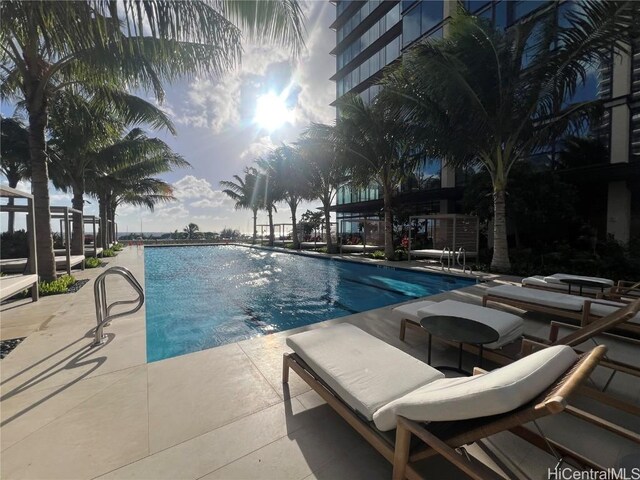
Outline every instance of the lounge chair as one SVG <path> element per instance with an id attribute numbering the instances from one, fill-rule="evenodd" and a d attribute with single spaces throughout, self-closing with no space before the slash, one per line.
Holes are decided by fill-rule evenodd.
<path id="1" fill-rule="evenodd" d="M 605 317 L 625 307 L 628 303 L 621 301 L 614 301 L 602 299 L 587 299 L 578 296 L 526 288 L 510 285 L 501 285 L 496 287 L 489 288 L 483 296 L 483 306 L 487 306 L 488 302 L 512 306 L 520 309 L 550 314 L 579 321 L 582 326 L 598 318 Z M 640 314 L 637 314 L 624 325 L 618 325 L 617 328 L 635 334 L 640 334 Z"/>
<path id="2" fill-rule="evenodd" d="M 599 294 L 604 293 L 608 293 L 615 284 L 612 280 L 603 278 L 556 273 L 549 276 L 533 276 L 525 278 L 521 282 L 524 287 L 541 289 L 564 293 L 572 293 L 576 294 L 579 292 L 585 296 L 595 297 Z M 574 286 L 574 287 L 564 282 L 567 280 L 583 280 L 597 282 L 602 284 L 604 288 L 597 288 L 586 286 L 580 290 Z"/>
<path id="3" fill-rule="evenodd" d="M 34 274 L 24 274 L 26 275 L 5 276 L 0 278 L 0 301 L 15 295 L 26 289 L 31 288 L 32 297 L 32 301 L 38 301 L 38 275 Z"/>
<path id="4" fill-rule="evenodd" d="M 523 438 L 543 444 L 545 439 L 522 426 L 538 418 L 560 412 L 565 408 L 568 398 L 589 376 L 606 351 L 606 347 L 600 346 L 579 357 L 570 347 L 560 346 L 544 349 L 503 368 L 474 377 L 444 378 L 442 373 L 407 354 L 349 324 L 316 329 L 288 337 L 287 343 L 295 353 L 285 353 L 283 361 L 283 384 L 288 382 L 289 369 L 293 369 L 311 387 L 342 417 L 394 466 L 394 479 L 421 478 L 412 462 L 440 454 L 473 478 L 487 478 L 495 473 L 483 465 L 471 462 L 453 450 L 508 429 Z M 557 451 L 587 465 L 594 466 L 591 462 L 552 442 Z M 413 434 L 427 445 L 413 452 L 409 451 Z M 384 434 L 397 427 L 396 441 Z M 442 427 L 448 427 L 445 435 Z"/>
<path id="5" fill-rule="evenodd" d="M 411 302 L 392 309 L 392 316 L 401 323 L 400 339 L 404 341 L 406 326 L 420 328 L 419 321 L 425 317 L 435 315 L 443 315 L 467 318 L 489 326 L 498 332 L 500 338 L 495 342 L 483 346 L 488 349 L 497 349 L 522 338 L 524 322 L 522 318 L 512 314 L 457 301 L 447 300 L 441 302 L 423 301 Z"/>

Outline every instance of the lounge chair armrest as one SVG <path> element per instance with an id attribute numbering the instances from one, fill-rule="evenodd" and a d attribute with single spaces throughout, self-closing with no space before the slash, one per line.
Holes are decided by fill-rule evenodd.
<path id="1" fill-rule="evenodd" d="M 531 354 L 535 351 L 543 348 L 547 348 L 549 345 L 542 342 L 529 339 L 523 338 L 522 342 L 521 351 L 521 356 L 526 356 Z"/>

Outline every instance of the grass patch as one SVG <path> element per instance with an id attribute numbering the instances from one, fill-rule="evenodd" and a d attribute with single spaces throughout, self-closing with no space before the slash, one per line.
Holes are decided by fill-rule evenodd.
<path id="1" fill-rule="evenodd" d="M 85 267 L 88 268 L 96 268 L 101 266 L 103 262 L 99 259 L 95 257 L 87 257 L 85 261 Z"/>
<path id="2" fill-rule="evenodd" d="M 112 249 L 104 249 L 102 253 L 102 257 L 104 258 L 108 257 L 112 257 L 116 256 L 116 252 Z"/>
<path id="3" fill-rule="evenodd" d="M 39 282 L 38 286 L 40 295 L 43 296 L 67 293 L 70 286 L 74 285 L 76 281 L 75 277 L 68 275 L 64 275 L 51 282 Z"/>

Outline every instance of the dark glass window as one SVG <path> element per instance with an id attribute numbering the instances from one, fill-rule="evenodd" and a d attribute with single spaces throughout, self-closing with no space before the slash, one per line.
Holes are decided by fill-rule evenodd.
<path id="1" fill-rule="evenodd" d="M 493 12 L 492 8 L 489 8 L 477 14 L 478 17 L 487 20 L 491 23 L 493 20 Z"/>
<path id="2" fill-rule="evenodd" d="M 467 0 L 463 3 L 465 7 L 469 12 L 474 13 L 476 12 L 489 3 L 491 3 L 486 0 Z"/>
<path id="3" fill-rule="evenodd" d="M 416 3 L 416 0 L 403 0 L 401 4 L 402 6 L 402 11 L 403 13 L 407 10 L 415 3 Z"/>
<path id="4" fill-rule="evenodd" d="M 497 29 L 505 30 L 508 26 L 508 22 L 507 1 L 505 0 L 496 4 L 495 9 L 495 20 L 494 24 Z"/>
<path id="5" fill-rule="evenodd" d="M 418 6 L 406 14 L 403 19 L 403 46 L 408 45 L 416 39 L 417 39 L 420 34 L 421 14 L 421 8 Z"/>
<path id="6" fill-rule="evenodd" d="M 548 1 L 542 0 L 520 0 L 513 2 L 514 14 L 514 22 L 524 17 L 532 12 L 538 8 L 548 3 Z"/>
<path id="7" fill-rule="evenodd" d="M 443 1 L 439 0 L 434 1 L 426 1 L 421 3 L 421 25 L 420 32 L 424 33 L 430 30 L 443 20 Z"/>
<path id="8" fill-rule="evenodd" d="M 441 39 L 443 38 L 443 28 L 438 28 L 438 29 L 432 32 L 428 37 L 428 38 Z"/>
<path id="9" fill-rule="evenodd" d="M 538 52 L 537 44 L 539 43 L 541 39 L 544 34 L 544 27 L 542 22 L 539 22 L 533 29 L 530 34 L 526 41 L 525 46 L 523 53 L 522 60 L 522 67 L 524 68 L 528 67 L 535 57 Z"/>

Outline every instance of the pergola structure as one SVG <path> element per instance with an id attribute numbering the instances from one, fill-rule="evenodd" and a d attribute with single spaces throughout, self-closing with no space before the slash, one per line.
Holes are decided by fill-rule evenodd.
<path id="1" fill-rule="evenodd" d="M 409 257 L 440 258 L 448 252 L 449 256 L 462 253 L 469 257 L 476 257 L 479 249 L 479 220 L 477 216 L 457 214 L 431 214 L 433 215 L 410 216 L 409 242 L 408 249 Z M 419 241 L 424 248 L 412 249 Z M 414 222 L 418 223 L 417 232 L 412 232 Z"/>
<path id="2" fill-rule="evenodd" d="M 65 247 L 63 252 L 57 250 L 53 253 L 64 253 L 66 260 L 66 266 L 67 274 L 71 275 L 71 267 L 80 264 L 82 269 L 84 270 L 84 262 L 85 258 L 84 253 L 84 247 L 82 252 L 71 252 L 71 236 L 70 232 L 71 228 L 71 217 L 74 213 L 80 215 L 82 222 L 83 212 L 79 210 L 64 206 L 50 206 L 50 215 L 51 219 L 60 219 L 61 233 Z M 57 258 L 55 263 L 58 264 Z"/>
<path id="3" fill-rule="evenodd" d="M 385 244 L 384 235 L 384 220 L 380 219 L 378 214 L 367 216 L 368 215 L 346 218 L 340 218 L 337 225 L 339 228 L 337 234 L 339 241 L 340 253 L 345 252 L 362 252 L 383 249 Z M 353 228 L 346 228 L 347 224 L 351 225 L 356 224 L 357 232 L 353 231 Z M 346 238 L 347 234 L 351 237 Z"/>
<path id="4" fill-rule="evenodd" d="M 274 244 L 279 244 L 284 245 L 286 242 L 286 231 L 285 227 L 290 227 L 292 230 L 293 225 L 289 223 L 279 223 L 277 224 L 273 224 L 274 228 Z M 269 224 L 259 224 L 255 226 L 260 228 L 260 242 L 262 246 L 264 242 L 264 232 L 266 227 L 268 238 L 269 232 Z"/>
<path id="5" fill-rule="evenodd" d="M 84 215 L 84 220 L 83 218 L 84 225 L 91 225 L 93 238 L 93 244 L 88 246 L 93 249 L 93 257 L 99 257 L 97 256 L 103 252 L 103 248 L 97 246 L 97 231 L 99 227 L 100 223 L 100 217 L 92 215 Z"/>
<path id="6" fill-rule="evenodd" d="M 27 205 L 18 206 L 14 205 L 4 205 L 0 206 L 0 211 L 5 212 L 18 212 L 27 214 L 26 228 L 29 246 L 29 256 L 26 264 L 26 268 L 23 275 L 0 277 L 0 300 L 3 300 L 16 294 L 27 288 L 31 289 L 32 297 L 32 301 L 37 301 L 39 297 L 38 292 L 38 283 L 36 245 L 36 238 L 35 217 L 33 195 L 5 186 L 0 186 L 0 197 L 4 198 L 23 199 L 27 200 Z"/>

